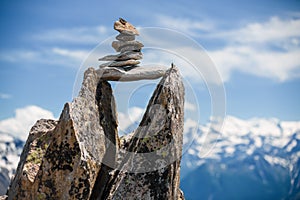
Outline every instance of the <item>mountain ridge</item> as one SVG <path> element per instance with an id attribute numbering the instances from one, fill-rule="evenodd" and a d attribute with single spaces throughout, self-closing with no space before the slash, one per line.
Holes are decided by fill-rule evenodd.
<path id="1" fill-rule="evenodd" d="M 282 121 L 274 118 L 268 119 L 255 118 L 247 120 L 242 120 L 232 116 L 226 116 L 223 127 L 220 132 L 211 132 L 214 136 L 205 138 L 205 131 L 210 130 L 210 124 L 199 126 L 197 135 L 192 139 L 192 143 L 184 154 L 182 160 L 182 187 L 188 199 L 274 199 L 295 199 L 299 198 L 300 182 L 299 176 L 300 162 L 300 122 Z M 201 147 L 205 142 L 207 146 L 214 147 L 205 153 Z M 187 145 L 190 142 L 185 140 Z M 215 187 L 215 190 L 210 189 Z M 203 177 L 205 180 L 203 184 Z"/>

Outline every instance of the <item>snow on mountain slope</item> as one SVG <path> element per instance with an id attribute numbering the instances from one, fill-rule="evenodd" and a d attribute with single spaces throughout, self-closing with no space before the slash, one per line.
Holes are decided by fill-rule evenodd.
<path id="1" fill-rule="evenodd" d="M 243 120 L 230 116 L 226 116 L 223 126 L 220 132 L 213 130 L 213 124 L 209 123 L 196 129 L 192 129 L 197 124 L 188 120 L 191 125 L 190 127 L 185 127 L 184 138 L 184 143 L 186 151 L 183 156 L 189 157 L 188 161 L 193 163 L 188 165 L 191 167 L 195 167 L 201 164 L 197 164 L 196 160 L 211 159 L 216 159 L 220 160 L 222 156 L 227 157 L 232 157 L 238 152 L 243 152 L 244 154 L 239 156 L 250 156 L 254 154 L 255 150 L 260 149 L 267 153 L 274 154 L 280 154 L 280 151 L 288 152 L 292 151 L 297 145 L 297 143 L 300 139 L 300 134 L 297 133 L 300 131 L 300 122 L 285 122 L 274 118 L 270 119 L 263 119 L 255 118 L 248 120 Z M 287 165 L 289 160 L 286 158 L 271 158 L 267 156 L 265 157 L 273 164 L 278 164 Z M 194 134 L 190 132 L 194 130 Z M 202 147 L 206 145 L 206 149 Z M 282 159 L 286 161 L 285 163 Z"/>
<path id="2" fill-rule="evenodd" d="M 19 159 L 20 154 L 21 154 L 24 143 L 23 141 L 7 133 L 0 132 L 0 157 L 1 155 L 0 162 L 0 194 L 5 194 L 7 188 L 10 181 L 10 179 L 15 172 Z"/>
<path id="3" fill-rule="evenodd" d="M 242 120 L 231 116 L 227 116 L 220 132 L 213 129 L 214 125 L 213 122 L 199 127 L 191 134 L 191 127 L 185 130 L 185 151 L 181 162 L 182 184 L 184 192 L 188 193 L 187 197 L 191 199 L 205 199 L 209 198 L 214 199 L 229 199 L 240 198 L 245 199 L 249 198 L 256 199 L 297 199 L 300 194 L 300 178 L 299 174 L 300 168 L 300 122 L 285 122 L 274 118 L 270 119 L 263 119 L 255 118 L 248 120 Z"/>

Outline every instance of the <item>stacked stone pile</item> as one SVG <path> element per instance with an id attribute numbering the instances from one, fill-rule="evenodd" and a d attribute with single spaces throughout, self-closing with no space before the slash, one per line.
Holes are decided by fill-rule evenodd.
<path id="1" fill-rule="evenodd" d="M 104 63 L 99 66 L 101 68 L 110 67 L 114 67 L 123 69 L 123 70 L 127 71 L 136 67 L 138 67 L 138 65 L 143 56 L 141 52 L 142 47 L 144 46 L 141 42 L 137 41 L 135 41 L 135 36 L 139 35 L 139 33 L 134 26 L 125 20 L 121 18 L 119 18 L 119 20 L 114 23 L 114 29 L 118 31 L 120 34 L 116 36 L 117 41 L 112 41 L 112 47 L 120 54 L 114 55 L 110 55 L 100 58 L 99 61 L 110 61 L 105 63 Z"/>
<path id="2" fill-rule="evenodd" d="M 120 34 L 116 36 L 116 41 L 112 41 L 112 47 L 120 54 L 112 55 L 108 55 L 103 57 L 98 60 L 101 61 L 110 61 L 100 65 L 97 71 L 98 76 L 103 80 L 112 81 L 132 81 L 145 80 L 156 79 L 164 76 L 169 67 L 158 65 L 144 66 L 140 66 L 140 61 L 143 57 L 141 50 L 144 46 L 141 42 L 135 40 L 135 38 L 139 33 L 134 26 L 125 20 L 119 17 L 119 20 L 114 23 L 114 29 L 118 31 Z"/>

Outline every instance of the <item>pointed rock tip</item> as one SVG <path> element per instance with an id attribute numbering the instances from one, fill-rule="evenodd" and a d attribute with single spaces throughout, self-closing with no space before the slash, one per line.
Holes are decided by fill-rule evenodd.
<path id="1" fill-rule="evenodd" d="M 171 66 L 166 73 L 166 74 L 175 73 L 180 74 L 179 71 L 178 67 L 173 63 L 171 63 Z"/>

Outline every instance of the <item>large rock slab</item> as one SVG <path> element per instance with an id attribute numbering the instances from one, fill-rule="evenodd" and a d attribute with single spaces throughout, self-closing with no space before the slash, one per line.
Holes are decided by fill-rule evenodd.
<path id="1" fill-rule="evenodd" d="M 139 66 L 126 71 L 123 68 L 109 67 L 102 68 L 97 70 L 98 75 L 102 80 L 113 81 L 125 81 L 123 82 L 130 81 L 147 80 L 156 79 L 160 78 L 165 75 L 168 69 L 167 67 L 159 66 L 146 66 L 148 67 Z"/>

